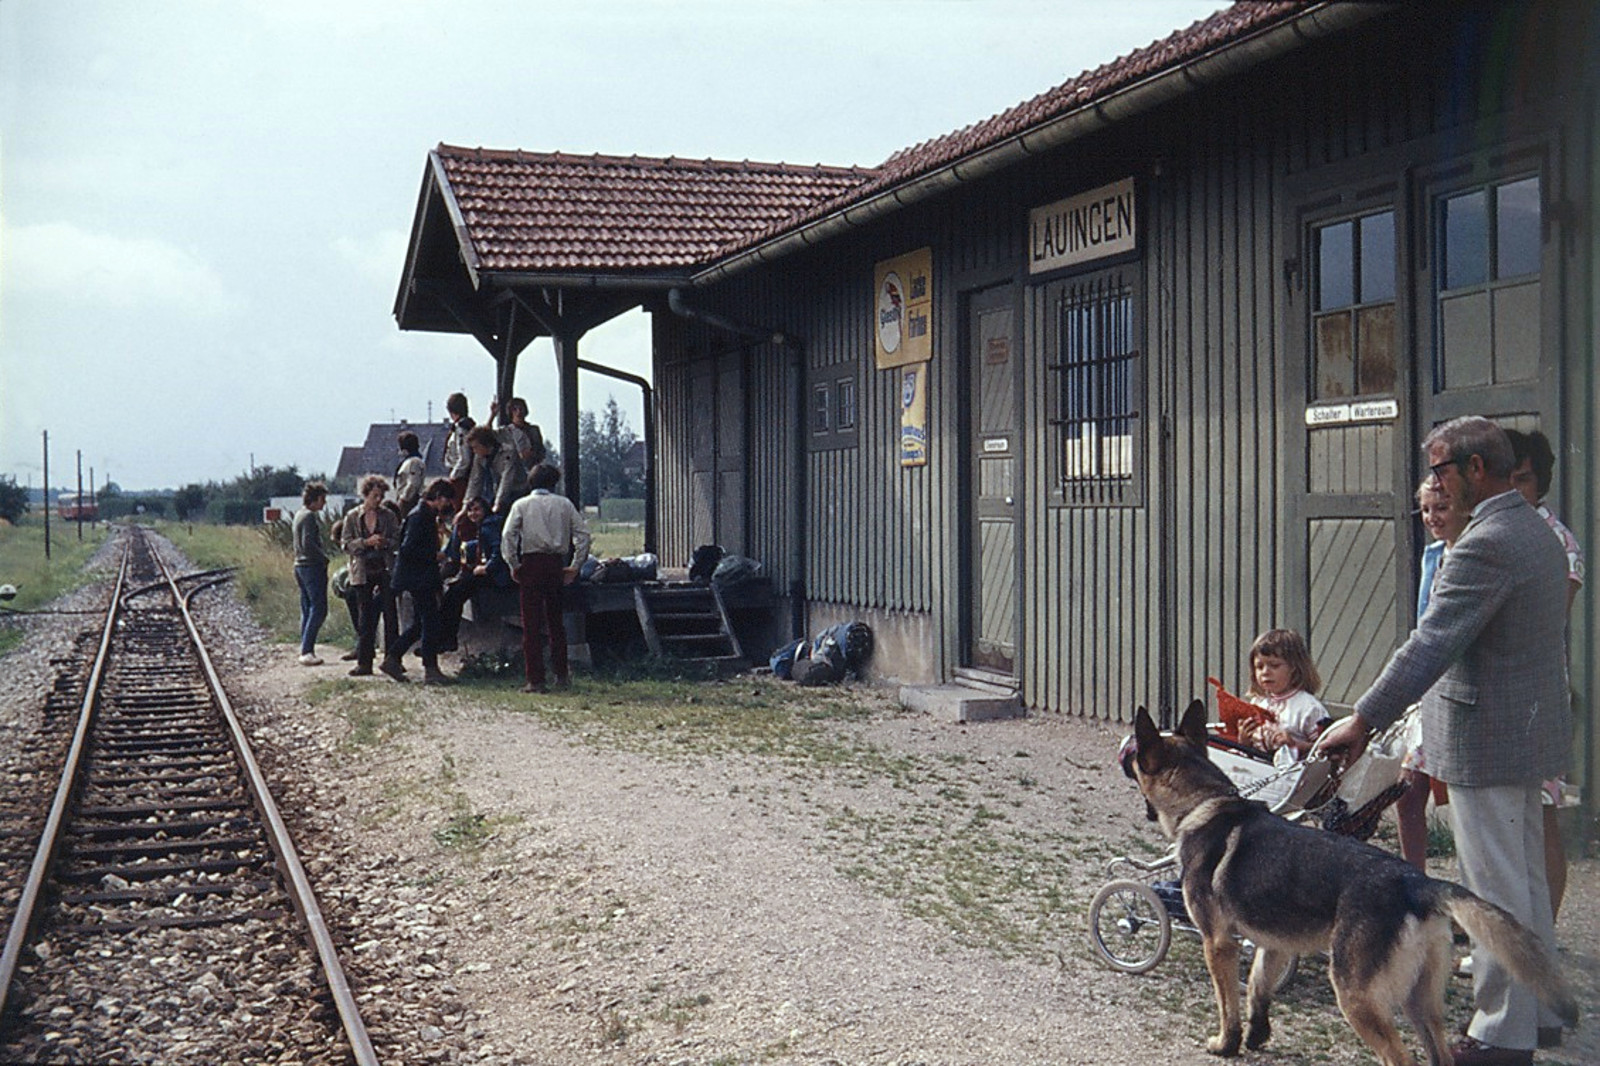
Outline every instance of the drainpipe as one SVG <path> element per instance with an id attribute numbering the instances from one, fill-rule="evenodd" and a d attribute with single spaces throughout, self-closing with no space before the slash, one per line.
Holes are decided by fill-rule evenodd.
<path id="1" fill-rule="evenodd" d="M 687 305 L 679 288 L 668 291 L 668 306 L 676 315 L 746 339 L 749 347 L 766 342 L 788 351 L 796 408 L 795 413 L 796 485 L 800 488 L 792 495 L 794 520 L 791 535 L 790 583 L 788 588 L 791 610 L 791 639 L 799 639 L 807 635 L 805 534 L 808 516 L 806 487 L 807 483 L 808 437 L 806 433 L 807 399 L 805 386 L 804 347 L 799 339 L 777 330 L 750 325 Z M 750 449 L 746 448 L 745 463 L 750 463 Z"/>
<path id="2" fill-rule="evenodd" d="M 646 446 L 644 480 L 645 494 L 644 551 L 653 554 L 657 552 L 656 451 L 655 418 L 652 384 L 643 377 L 585 360 L 577 361 L 578 369 L 604 375 L 636 385 L 641 389 L 643 410 L 643 438 Z"/>
<path id="3" fill-rule="evenodd" d="M 776 346 L 782 346 L 792 341 L 782 332 L 738 322 L 716 314 L 691 307 L 684 302 L 682 290 L 676 287 L 668 291 L 668 305 L 675 314 L 690 320 L 702 322 L 721 331 L 732 333 L 758 343 L 770 343 Z"/>

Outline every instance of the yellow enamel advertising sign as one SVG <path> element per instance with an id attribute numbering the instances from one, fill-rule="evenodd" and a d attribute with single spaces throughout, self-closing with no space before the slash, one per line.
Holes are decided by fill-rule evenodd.
<path id="1" fill-rule="evenodd" d="M 874 302 L 873 315 L 877 369 L 887 369 L 930 360 L 932 355 L 931 338 L 932 301 L 931 272 L 931 248 L 923 248 L 876 264 L 874 276 Z"/>

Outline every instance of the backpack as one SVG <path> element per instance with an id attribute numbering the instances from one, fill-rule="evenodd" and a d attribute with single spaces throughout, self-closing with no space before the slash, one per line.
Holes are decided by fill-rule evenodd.
<path id="1" fill-rule="evenodd" d="M 710 578 L 711 582 L 719 588 L 728 588 L 759 580 L 764 576 L 762 564 L 743 555 L 731 554 L 723 557 L 717 564 Z"/>
<path id="2" fill-rule="evenodd" d="M 774 651 L 769 661 L 770 668 L 774 676 L 786 680 L 791 679 L 795 664 L 809 654 L 809 641 L 802 639 L 783 646 Z"/>
<path id="3" fill-rule="evenodd" d="M 718 564 L 726 553 L 720 545 L 702 545 L 693 550 L 687 577 L 692 581 L 709 582 Z"/>
<path id="4" fill-rule="evenodd" d="M 822 637 L 813 645 L 809 657 L 795 660 L 792 670 L 792 678 L 800 685 L 809 687 L 835 683 L 843 680 L 846 673 L 844 653 L 838 642 L 828 637 Z"/>

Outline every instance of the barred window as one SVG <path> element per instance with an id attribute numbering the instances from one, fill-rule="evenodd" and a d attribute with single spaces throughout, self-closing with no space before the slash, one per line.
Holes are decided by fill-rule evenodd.
<path id="1" fill-rule="evenodd" d="M 1059 479 L 1065 502 L 1091 504 L 1132 502 L 1140 415 L 1134 291 L 1121 275 L 1103 275 L 1067 283 L 1058 304 L 1058 361 L 1051 364 L 1056 396 Z"/>

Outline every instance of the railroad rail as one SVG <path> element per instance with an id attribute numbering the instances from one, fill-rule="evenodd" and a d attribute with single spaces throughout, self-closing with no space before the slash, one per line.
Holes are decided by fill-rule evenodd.
<path id="1" fill-rule="evenodd" d="M 225 571 L 175 577 L 137 527 L 131 527 L 88 680 L 57 686 L 82 697 L 65 764 L 0 956 L 0 1059 L 71 1062 L 171 1061 L 232 1062 L 289 1056 L 298 1062 L 376 1064 L 377 1058 L 300 859 L 188 608 L 192 596 L 227 579 Z"/>

